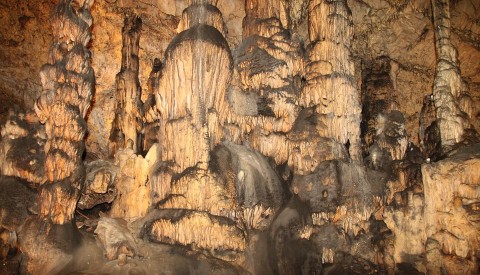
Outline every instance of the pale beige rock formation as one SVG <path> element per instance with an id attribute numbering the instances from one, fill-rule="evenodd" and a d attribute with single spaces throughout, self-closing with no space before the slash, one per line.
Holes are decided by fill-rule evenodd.
<path id="1" fill-rule="evenodd" d="M 116 197 L 112 204 L 110 216 L 116 218 L 122 218 L 128 221 L 131 221 L 139 218 L 145 216 L 152 203 L 152 172 L 157 164 L 159 152 L 158 149 L 158 144 L 154 144 L 150 149 L 145 158 L 140 155 L 137 155 L 131 147 L 119 150 L 116 155 L 114 163 L 118 170 L 118 174 L 116 175 L 114 184 L 116 189 Z M 131 142 L 129 146 L 134 146 Z"/>
<path id="2" fill-rule="evenodd" d="M 466 93 L 465 85 L 461 77 L 458 61 L 458 52 L 451 42 L 451 20 L 450 5 L 449 1 L 437 0 L 432 0 L 433 17 L 435 36 L 435 42 L 437 58 L 436 71 L 434 83 L 433 92 L 436 110 L 437 122 L 439 128 L 441 141 L 442 150 L 447 151 L 454 145 L 465 139 L 464 138 L 465 130 L 470 128 L 469 118 L 472 114 L 469 105 L 471 100 L 470 96 Z M 462 105 L 460 101 L 464 101 Z"/>
<path id="3" fill-rule="evenodd" d="M 104 248 L 105 256 L 110 260 L 114 260 L 118 258 L 127 256 L 132 257 L 136 255 L 137 251 L 137 246 L 131 233 L 127 227 L 127 223 L 123 220 L 104 217 L 102 217 L 99 221 L 95 232 Z"/>
<path id="4" fill-rule="evenodd" d="M 172 161 L 178 165 L 180 171 L 198 164 L 208 162 L 208 151 L 220 140 L 218 128 L 219 127 L 218 114 L 222 112 L 225 107 L 224 99 L 230 75 L 232 64 L 231 55 L 228 46 L 221 33 L 212 26 L 200 24 L 180 33 L 172 42 L 165 55 L 165 63 L 159 81 L 159 89 L 157 93 L 156 103 L 161 117 L 160 138 L 162 147 L 161 160 L 166 161 Z M 180 137 L 183 142 L 178 142 Z"/>
<path id="5" fill-rule="evenodd" d="M 320 130 L 320 135 L 324 137 L 330 137 L 343 144 L 347 145 L 351 157 L 356 160 L 361 158 L 360 145 L 360 129 L 361 113 L 360 96 L 354 78 L 354 66 L 351 56 L 351 42 L 353 34 L 353 24 L 350 10 L 347 5 L 346 1 L 331 1 L 316 0 L 309 3 L 309 44 L 307 54 L 307 62 L 305 69 L 306 84 L 299 98 L 300 104 L 304 107 L 315 107 L 318 114 L 318 124 L 324 124 L 324 128 Z"/>
<path id="6" fill-rule="evenodd" d="M 180 33 L 173 39 L 166 52 L 162 69 L 159 73 L 155 102 L 160 116 L 159 140 L 160 144 L 159 155 L 161 161 L 153 177 L 152 191 L 154 195 L 153 205 L 161 209 L 182 209 L 190 214 L 175 218 L 158 218 L 150 225 L 146 225 L 152 240 L 172 244 L 193 245 L 203 249 L 216 249 L 238 251 L 244 250 L 244 237 L 233 221 L 227 218 L 234 215 L 235 206 L 233 182 L 226 183 L 208 168 L 210 158 L 209 153 L 221 140 L 222 135 L 220 114 L 225 113 L 226 104 L 225 97 L 232 70 L 233 62 L 229 47 L 222 33 L 224 27 L 222 16 L 214 5 L 217 1 L 193 1 L 191 5 L 185 9 L 178 29 Z M 229 238 L 219 237 L 229 235 Z"/>
<path id="7" fill-rule="evenodd" d="M 478 217 L 478 202 L 480 197 L 479 150 L 478 144 L 460 149 L 445 159 L 435 163 L 422 165 L 422 171 L 425 199 L 425 207 L 424 216 L 426 237 L 438 243 L 441 256 L 437 265 L 452 271 L 463 266 L 454 259 L 462 258 L 470 268 L 463 274 L 473 274 L 479 270 L 474 261 L 480 245 L 479 239 L 480 225 Z M 434 252 L 427 249 L 427 255 Z M 434 270 L 435 274 L 441 270 Z"/>

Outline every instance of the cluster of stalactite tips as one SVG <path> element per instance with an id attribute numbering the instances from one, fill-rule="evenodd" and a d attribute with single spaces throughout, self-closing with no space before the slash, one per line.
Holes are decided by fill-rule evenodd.
<path id="1" fill-rule="evenodd" d="M 40 72 L 43 91 L 32 110 L 12 109 L 1 129 L 0 156 L 0 254 L 3 260 L 3 269 L 28 274 L 164 274 L 378 274 L 478 274 L 480 253 L 480 145 L 477 133 L 472 125 L 472 100 L 462 80 L 457 51 L 450 40 L 450 9 L 448 0 L 432 0 L 432 22 L 435 31 L 436 71 L 431 94 L 425 98 L 419 121 L 418 139 L 410 140 L 391 76 L 392 64 L 388 58 L 380 58 L 362 72 L 360 84 L 352 54 L 353 24 L 351 11 L 345 0 L 320 0 L 300 1 L 297 8 L 306 19 L 308 34 L 303 41 L 291 33 L 296 21 L 291 18 L 293 4 L 284 0 L 246 0 L 241 42 L 233 49 L 226 40 L 228 30 L 216 0 L 190 0 L 179 19 L 177 33 L 166 49 L 163 57 L 153 60 L 147 89 L 142 90 L 139 80 L 142 18 L 134 13 L 126 14 L 122 31 L 121 65 L 115 81 L 113 118 L 108 125 L 99 126 L 107 131 L 106 155 L 100 158 L 85 145 L 89 110 L 94 103 L 95 77 L 89 45 L 95 25 L 91 12 L 93 0 L 61 0 L 52 16 L 53 37 L 48 60 Z"/>

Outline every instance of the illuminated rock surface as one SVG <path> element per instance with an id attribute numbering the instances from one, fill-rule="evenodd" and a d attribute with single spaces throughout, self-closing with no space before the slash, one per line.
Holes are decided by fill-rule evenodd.
<path id="1" fill-rule="evenodd" d="M 57 274 L 478 274 L 480 262 L 480 150 L 479 146 L 480 108 L 480 4 L 475 1 L 423 0 L 419 1 L 351 0 L 185 0 L 105 1 L 77 0 L 17 1 L 6 0 L 0 6 L 0 236 L 0 273 Z"/>

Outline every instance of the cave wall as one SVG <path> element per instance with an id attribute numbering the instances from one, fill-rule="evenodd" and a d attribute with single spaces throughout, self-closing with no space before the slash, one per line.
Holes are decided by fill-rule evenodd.
<path id="1" fill-rule="evenodd" d="M 19 266 L 29 273 L 78 269 L 78 243 L 68 241 L 65 248 L 56 241 L 83 239 L 78 233 L 93 235 L 107 262 L 140 261 L 145 253 L 165 253 L 157 244 L 185 248 L 189 257 L 215 265 L 219 259 L 244 272 L 292 274 L 298 271 L 331 273 L 382 270 L 389 274 L 408 268 L 420 272 L 473 274 L 478 271 L 479 247 L 479 208 L 480 46 L 479 2 L 473 1 L 397 1 L 257 0 L 123 1 L 61 0 L 40 2 L 10 1 L 1 4 L 0 61 L 1 138 L 0 147 L 1 196 L 15 188 L 26 194 L 12 197 L 21 203 L 0 206 L 1 251 L 4 259 L 18 250 L 24 255 Z M 56 254 L 52 259 L 41 258 L 44 251 Z M 30 195 L 35 203 L 22 201 Z M 16 210 L 20 218 L 11 219 Z"/>
<path id="2" fill-rule="evenodd" d="M 390 76 L 394 84 L 395 92 L 400 102 L 409 102 L 399 107 L 406 117 L 407 132 L 410 140 L 418 145 L 418 125 L 424 95 L 430 94 L 434 76 L 435 58 L 433 27 L 430 1 L 409 1 L 403 2 L 379 1 L 361 1 L 349 0 L 348 4 L 352 12 L 355 33 L 352 45 L 358 84 L 360 88 L 362 72 L 372 67 L 377 58 L 386 56 L 391 60 L 392 66 Z M 187 5 L 186 1 L 149 1 L 140 2 L 130 1 L 102 1 L 95 4 L 91 12 L 95 18 L 101 18 L 93 30 L 94 38 L 91 43 L 96 80 L 96 90 L 95 101 L 106 107 L 102 110 L 92 108 L 91 119 L 98 122 L 88 124 L 95 134 L 91 133 L 87 142 L 93 153 L 104 155 L 108 153 L 103 150 L 107 142 L 110 124 L 113 119 L 114 114 L 106 110 L 113 110 L 113 102 L 109 99 L 114 90 L 115 76 L 121 65 L 121 30 L 125 13 L 133 12 L 139 15 L 145 21 L 140 40 L 140 70 L 139 77 L 143 92 L 147 90 L 147 82 L 154 58 L 160 58 L 175 34 L 182 11 Z M 43 60 L 47 58 L 47 52 L 43 50 L 47 47 L 52 35 L 48 20 L 57 1 L 40 1 L 33 3 L 26 1 L 6 1 L 2 4 L 1 31 L 2 77 L 0 82 L 2 101 L 30 108 L 41 91 L 40 79 L 38 73 Z M 452 42 L 458 51 L 460 68 L 474 102 L 474 117 L 478 118 L 480 70 L 480 64 L 476 61 L 480 56 L 479 45 L 478 2 L 464 0 L 452 2 Z M 228 32 L 226 38 L 232 48 L 238 45 L 242 36 L 241 23 L 245 14 L 243 1 L 219 1 L 218 6 L 226 22 Z M 290 12 L 293 32 L 300 36 L 304 41 L 308 41 L 306 23 L 305 1 L 296 1 L 291 4 Z M 8 109 L 4 103 L 1 114 L 4 121 Z M 478 119 L 472 122 L 479 129 Z"/>

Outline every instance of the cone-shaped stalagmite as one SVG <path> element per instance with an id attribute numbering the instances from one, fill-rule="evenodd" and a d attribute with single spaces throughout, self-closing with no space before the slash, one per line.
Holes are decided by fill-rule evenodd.
<path id="1" fill-rule="evenodd" d="M 138 77 L 139 69 L 139 44 L 142 22 L 140 18 L 134 15 L 130 15 L 125 18 L 124 26 L 122 30 L 122 39 L 123 43 L 122 52 L 122 61 L 121 70 L 116 77 L 116 113 L 110 137 L 110 155 L 113 156 L 119 148 L 128 148 L 129 140 L 133 143 L 132 148 L 135 152 L 142 152 L 142 141 L 141 136 L 143 121 L 143 111 L 141 99 L 141 89 Z"/>
<path id="2" fill-rule="evenodd" d="M 158 85 L 156 92 L 156 105 L 160 115 L 159 141 L 161 146 L 160 155 L 163 162 L 159 167 L 152 186 L 160 213 L 170 213 L 168 209 L 183 209 L 192 214 L 160 218 L 146 228 L 151 240 L 175 244 L 194 245 L 202 249 L 244 250 L 244 237 L 231 219 L 227 219 L 235 209 L 233 187 L 229 188 L 222 182 L 220 177 L 209 170 L 210 151 L 219 143 L 222 135 L 219 114 L 226 112 L 225 96 L 230 79 L 233 63 L 229 47 L 223 35 L 223 19 L 217 8 L 207 1 L 194 1 L 193 5 L 185 9 L 178 30 L 181 31 L 172 41 L 166 51 L 164 64 L 159 74 Z M 229 238 L 218 237 L 228 233 Z"/>
<path id="3" fill-rule="evenodd" d="M 224 100 L 228 82 L 231 76 L 232 58 L 227 44 L 222 34 L 215 28 L 202 22 L 202 24 L 198 24 L 178 34 L 170 44 L 165 55 L 165 63 L 160 76 L 156 102 L 161 118 L 160 140 L 162 147 L 162 161 L 172 161 L 178 165 L 180 171 L 201 163 L 208 164 L 208 152 L 219 139 L 216 135 L 218 124 L 218 113 L 224 109 Z"/>

